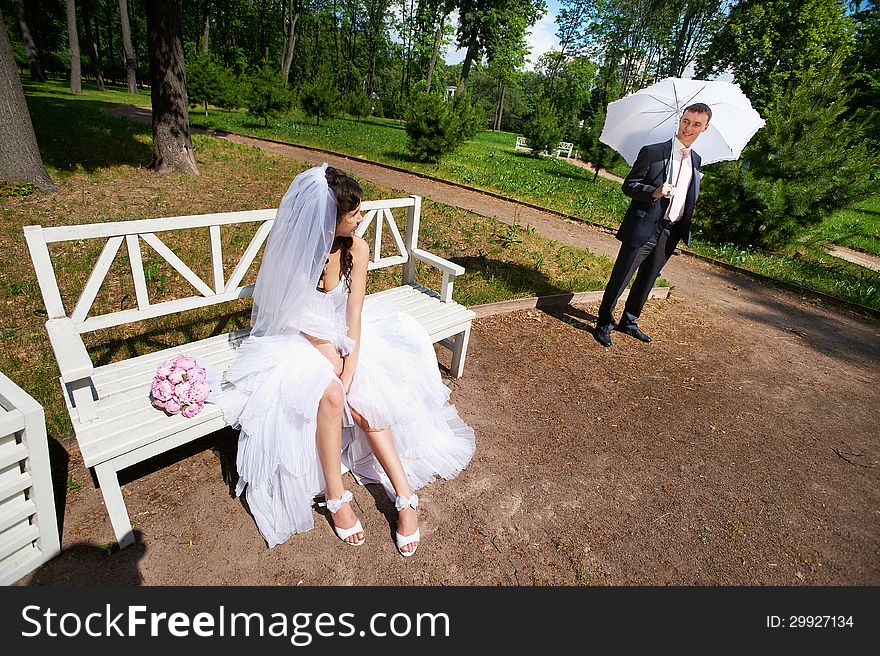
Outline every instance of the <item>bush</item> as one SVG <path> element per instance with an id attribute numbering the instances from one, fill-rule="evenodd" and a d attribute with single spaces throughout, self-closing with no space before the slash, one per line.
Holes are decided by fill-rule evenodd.
<path id="1" fill-rule="evenodd" d="M 338 94 L 327 72 L 323 69 L 315 80 L 311 82 L 304 84 L 300 93 L 300 104 L 307 116 L 316 118 L 316 124 L 319 125 L 322 117 L 326 118 L 335 114 L 338 101 Z"/>
<path id="2" fill-rule="evenodd" d="M 405 100 L 400 94 L 392 92 L 381 98 L 382 117 L 400 119 L 405 119 L 406 114 L 409 106 L 409 99 Z"/>
<path id="3" fill-rule="evenodd" d="M 486 128 L 486 124 L 485 115 L 479 103 L 471 100 L 467 93 L 455 94 L 452 104 L 453 111 L 456 116 L 458 124 L 456 131 L 456 144 L 474 139 L 478 133 Z"/>
<path id="4" fill-rule="evenodd" d="M 208 113 L 208 103 L 215 104 L 221 88 L 221 78 L 223 70 L 215 58 L 209 53 L 199 51 L 188 58 L 186 64 L 186 81 L 188 102 L 192 105 L 203 104 L 206 117 Z"/>
<path id="5" fill-rule="evenodd" d="M 359 123 L 361 119 L 370 115 L 372 108 L 372 103 L 369 97 L 364 92 L 356 92 L 348 95 L 345 100 L 345 106 L 347 113 L 356 118 Z"/>
<path id="6" fill-rule="evenodd" d="M 744 150 L 741 162 L 725 162 L 711 168 L 706 174 L 697 208 L 704 235 L 714 241 L 776 249 L 784 246 L 837 210 L 848 206 L 877 188 L 872 178 L 874 163 L 867 144 L 862 138 L 860 126 L 850 119 L 843 118 L 847 110 L 844 78 L 840 70 L 841 56 L 835 54 L 821 69 L 808 71 L 802 82 L 785 92 L 781 101 L 767 114 L 765 126 Z"/>
<path id="7" fill-rule="evenodd" d="M 281 78 L 278 70 L 264 62 L 263 66 L 251 75 L 249 92 L 246 99 L 248 110 L 255 115 L 264 119 L 264 127 L 268 127 L 268 118 L 290 111 L 293 105 L 293 95 Z"/>
<path id="8" fill-rule="evenodd" d="M 543 152 L 550 153 L 559 143 L 563 134 L 563 130 L 560 126 L 554 110 L 548 99 L 541 99 L 538 104 L 531 118 L 524 127 L 523 134 L 532 150 L 532 155 L 537 156 Z"/>
<path id="9" fill-rule="evenodd" d="M 225 110 L 237 109 L 246 103 L 247 91 L 247 85 L 242 82 L 231 69 L 222 69 L 220 72 L 219 87 L 215 96 L 213 103 L 217 106 Z M 291 92 L 291 105 L 293 101 L 293 96 Z"/>
<path id="10" fill-rule="evenodd" d="M 451 103 L 446 102 L 441 95 L 424 93 L 414 97 L 407 112 L 405 129 L 408 136 L 408 149 L 419 161 L 436 162 L 444 155 L 453 151 L 458 144 L 458 121 Z"/>
<path id="11" fill-rule="evenodd" d="M 579 158 L 592 164 L 596 167 L 593 179 L 594 183 L 598 175 L 598 168 L 610 169 L 621 158 L 614 150 L 607 146 L 599 140 L 605 121 L 605 112 L 603 108 L 596 111 L 590 119 L 586 121 L 577 138 L 578 154 Z"/>

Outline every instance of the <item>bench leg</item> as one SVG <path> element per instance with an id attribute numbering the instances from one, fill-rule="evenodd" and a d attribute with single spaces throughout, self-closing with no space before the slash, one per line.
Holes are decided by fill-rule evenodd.
<path id="1" fill-rule="evenodd" d="M 454 346 L 452 352 L 451 373 L 454 378 L 462 377 L 466 353 L 470 332 L 470 325 L 465 331 L 457 335 L 454 339 Z"/>
<path id="2" fill-rule="evenodd" d="M 134 536 L 129 518 L 118 480 L 117 472 L 108 462 L 95 466 L 95 472 L 120 550 L 134 543 Z"/>

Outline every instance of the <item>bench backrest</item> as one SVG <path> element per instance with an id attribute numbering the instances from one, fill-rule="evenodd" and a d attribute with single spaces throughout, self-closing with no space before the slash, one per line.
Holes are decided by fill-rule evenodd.
<path id="1" fill-rule="evenodd" d="M 265 241 L 273 224 L 276 209 L 259 210 L 54 227 L 26 226 L 24 231 L 49 319 L 69 317 L 80 334 L 96 330 L 194 309 L 250 296 L 254 286 L 241 284 Z M 403 263 L 403 284 L 414 282 L 415 262 L 410 253 L 417 248 L 421 201 L 417 195 L 404 198 L 364 201 L 361 206 L 364 218 L 356 233 L 363 237 L 372 229 L 370 270 Z M 50 243 L 77 241 L 88 239 L 104 239 L 104 246 L 72 311 L 68 314 L 63 303 L 48 247 Z M 135 293 L 136 307 L 93 315 L 91 310 L 100 289 L 124 241 L 126 246 Z M 199 294 L 155 303 L 151 302 L 141 250 L 145 242 L 194 288 Z M 211 285 L 202 279 L 167 246 L 166 242 L 181 237 L 181 231 L 206 228 L 210 231 Z M 224 269 L 220 230 L 227 226 L 257 222 L 256 232 L 229 274 Z M 383 228 L 387 225 L 398 253 L 383 257 L 381 252 Z M 406 211 L 406 230 L 402 236 L 397 226 L 393 210 Z"/>

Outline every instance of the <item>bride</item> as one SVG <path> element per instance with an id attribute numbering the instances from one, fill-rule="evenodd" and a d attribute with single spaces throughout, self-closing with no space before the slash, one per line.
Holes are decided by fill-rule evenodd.
<path id="1" fill-rule="evenodd" d="M 370 247 L 354 233 L 360 221 L 361 188 L 353 179 L 325 164 L 296 176 L 282 201 L 269 236 L 253 293 L 252 330 L 225 373 L 222 390 L 214 397 L 229 424 L 240 429 L 237 460 L 239 478 L 236 494 L 244 493 L 259 530 L 271 548 L 293 534 L 313 529 L 312 499 L 323 492 L 337 537 L 354 547 L 365 543 L 364 529 L 350 506 L 351 492 L 344 488 L 341 474 L 343 461 L 359 483 L 382 483 L 398 510 L 397 548 L 404 557 L 414 554 L 419 541 L 417 489 L 440 476 L 451 480 L 469 463 L 474 451 L 474 433 L 448 402 L 450 392 L 442 382 L 432 344 L 426 330 L 413 318 L 378 300 L 364 298 Z"/>

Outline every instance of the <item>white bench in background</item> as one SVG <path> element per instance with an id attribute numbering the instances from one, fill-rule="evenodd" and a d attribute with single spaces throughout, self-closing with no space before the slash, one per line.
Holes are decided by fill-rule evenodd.
<path id="1" fill-rule="evenodd" d="M 573 143 L 567 142 L 560 142 L 553 151 L 553 155 L 560 158 L 564 153 L 566 158 L 570 158 L 576 155 L 576 150 Z M 532 148 L 528 144 L 528 142 L 524 136 L 516 136 L 515 150 L 520 151 L 531 152 Z"/>
<path id="2" fill-rule="evenodd" d="M 49 318 L 46 326 L 59 369 L 62 389 L 84 463 L 94 470 L 120 548 L 132 544 L 134 537 L 116 472 L 227 426 L 217 406 L 209 404 L 196 417 L 168 416 L 150 405 L 149 390 L 156 368 L 165 360 L 185 352 L 219 373 L 231 362 L 236 347 L 249 334 L 247 329 L 220 335 L 101 366 L 94 366 L 81 337 L 84 333 L 235 300 L 252 295 L 253 286 L 241 284 L 270 231 L 276 210 L 264 210 L 55 227 L 26 226 L 25 234 Z M 403 265 L 402 285 L 372 294 L 410 314 L 424 325 L 432 339 L 452 351 L 451 374 L 461 376 L 474 312 L 452 300 L 454 278 L 464 272 L 464 268 L 418 247 L 421 197 L 413 197 L 362 202 L 364 219 L 357 233 L 363 237 L 372 228 L 370 269 Z M 47 244 L 86 239 L 105 239 L 105 245 L 72 312 L 64 308 Z M 123 243 L 127 250 L 138 307 L 92 316 L 90 312 L 102 283 Z M 151 304 L 140 250 L 145 242 L 199 292 L 197 295 Z M 171 251 L 157 233 L 179 240 L 183 230 L 209 229 L 213 284 L 206 283 Z M 260 225 L 231 274 L 224 270 L 220 236 L 223 226 L 255 222 Z M 417 261 L 442 270 L 442 285 L 438 293 L 414 281 Z M 388 229 L 398 253 L 383 257 L 381 251 L 383 227 Z M 392 211 L 405 209 L 407 218 L 405 235 L 401 236 Z"/>

